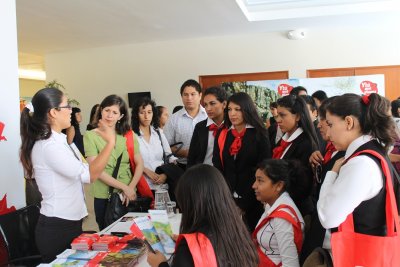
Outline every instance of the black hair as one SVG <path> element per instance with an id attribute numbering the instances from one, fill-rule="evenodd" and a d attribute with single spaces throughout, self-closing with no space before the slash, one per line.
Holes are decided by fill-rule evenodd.
<path id="1" fill-rule="evenodd" d="M 312 111 L 318 110 L 317 106 L 315 102 L 315 101 L 312 96 L 306 95 L 300 95 L 301 99 L 302 97 L 304 101 L 305 101 L 307 105 L 310 105 L 311 112 Z"/>
<path id="2" fill-rule="evenodd" d="M 299 123 L 298 121 L 298 126 L 301 127 L 309 140 L 311 142 L 313 151 L 318 150 L 319 144 L 314 125 L 311 120 L 310 115 L 306 103 L 302 97 L 294 95 L 287 95 L 277 100 L 277 105 L 287 109 L 293 114 L 298 114 L 300 118 Z"/>
<path id="3" fill-rule="evenodd" d="M 213 246 L 218 264 L 218 266 L 232 266 L 230 267 L 254 266 L 258 266 L 258 256 L 253 242 L 243 221 L 240 216 L 239 211 L 233 199 L 229 188 L 223 176 L 215 167 L 204 164 L 200 164 L 187 169 L 185 173 L 181 176 L 176 189 L 176 197 L 178 204 L 182 211 L 182 219 L 180 227 L 180 234 L 203 232 L 209 239 Z"/>
<path id="4" fill-rule="evenodd" d="M 321 102 L 321 104 L 318 110 L 319 118 L 325 120 L 326 118 L 326 114 L 327 108 L 337 96 L 333 96 L 333 97 L 328 98 Z"/>
<path id="5" fill-rule="evenodd" d="M 162 114 L 165 108 L 166 110 L 166 107 L 162 106 L 156 106 L 157 114 L 157 122 L 160 128 L 160 125 L 161 127 L 160 121 Z M 153 115 L 154 117 L 154 114 Z"/>
<path id="6" fill-rule="evenodd" d="M 252 126 L 256 129 L 256 136 L 259 140 L 262 138 L 267 138 L 269 141 L 267 130 L 257 111 L 257 109 L 254 102 L 248 94 L 243 92 L 239 92 L 232 95 L 228 98 L 227 107 L 228 107 L 231 102 L 235 104 L 240 106 L 243 116 L 244 122 Z M 228 112 L 228 108 L 225 108 L 225 124 L 227 128 L 231 127 L 232 123 L 229 119 Z"/>
<path id="7" fill-rule="evenodd" d="M 399 110 L 400 106 L 400 99 L 396 99 L 398 100 L 393 100 L 391 103 L 391 108 L 392 116 L 396 118 L 400 118 Z"/>
<path id="8" fill-rule="evenodd" d="M 151 125 L 157 130 L 159 127 L 158 110 L 157 110 L 155 101 L 154 101 L 147 97 L 143 97 L 145 98 L 141 98 L 136 101 L 135 102 L 132 108 L 131 123 L 132 129 L 138 136 L 142 135 L 140 133 L 140 121 L 139 116 L 140 108 L 144 108 L 149 105 L 151 106 L 153 114 Z"/>
<path id="9" fill-rule="evenodd" d="M 63 92 L 55 88 L 43 88 L 34 95 L 32 99 L 33 112 L 26 107 L 22 110 L 20 118 L 20 134 L 21 138 L 20 159 L 26 174 L 27 178 L 33 178 L 33 168 L 31 156 L 33 147 L 36 141 L 48 139 L 51 135 L 51 126 L 48 119 L 48 114 L 51 109 L 59 106 L 62 102 Z"/>
<path id="10" fill-rule="evenodd" d="M 196 81 L 192 79 L 190 79 L 186 81 L 182 84 L 180 91 L 181 97 L 183 94 L 183 92 L 186 87 L 191 87 L 195 88 L 196 92 L 197 91 L 200 95 L 202 91 L 200 84 Z"/>
<path id="11" fill-rule="evenodd" d="M 306 191 L 304 185 L 308 183 L 307 181 L 308 179 L 307 172 L 305 166 L 301 162 L 297 160 L 275 159 L 266 159 L 261 162 L 257 165 L 257 169 L 261 170 L 272 182 L 274 184 L 280 181 L 284 182 L 284 186 L 283 191 L 287 191 L 292 198 L 292 199 L 296 201 L 302 198 Z"/>
<path id="12" fill-rule="evenodd" d="M 179 106 L 175 106 L 173 109 L 172 114 L 173 114 L 182 109 L 184 107 L 181 105 L 177 105 Z"/>
<path id="13" fill-rule="evenodd" d="M 301 90 L 302 91 L 306 91 L 304 92 L 308 93 L 306 88 L 302 86 L 297 86 L 291 89 L 293 90 L 290 91 L 290 95 L 294 95 L 298 96 Z"/>
<path id="14" fill-rule="evenodd" d="M 327 99 L 328 99 L 328 97 L 326 93 L 322 90 L 317 90 L 319 91 L 315 91 L 312 95 L 312 97 L 317 99 L 321 102 Z"/>
<path id="15" fill-rule="evenodd" d="M 117 134 L 121 135 L 125 135 L 130 129 L 129 122 L 129 116 L 127 106 L 124 100 L 120 97 L 114 94 L 115 95 L 110 95 L 105 98 L 100 104 L 99 109 L 97 113 L 97 120 L 95 121 L 99 121 L 100 118 L 101 120 L 101 114 L 103 109 L 114 105 L 118 105 L 120 113 L 120 114 L 124 116 L 117 122 L 116 127 L 115 125 Z"/>
<path id="16" fill-rule="evenodd" d="M 79 129 L 79 123 L 76 118 L 76 113 L 80 113 L 81 111 L 81 109 L 77 107 L 73 107 L 72 109 L 71 118 L 71 125 L 75 127 L 78 127 Z"/>
<path id="17" fill-rule="evenodd" d="M 375 93 L 373 93 L 364 97 L 368 103 L 364 103 L 363 99 L 361 96 L 354 94 L 346 94 L 336 97 L 327 108 L 327 111 L 332 114 L 338 116 L 343 119 L 347 116 L 354 116 L 359 121 L 362 134 L 368 134 L 377 139 L 384 148 L 386 152 L 397 137 L 394 121 L 388 113 L 390 106 L 390 101 L 387 99 Z"/>
<path id="18" fill-rule="evenodd" d="M 270 108 L 277 108 L 278 107 L 277 102 L 271 102 L 270 104 Z"/>
<path id="19" fill-rule="evenodd" d="M 204 96 L 212 94 L 213 95 L 216 97 L 218 101 L 222 103 L 222 102 L 227 101 L 228 96 L 226 90 L 225 90 L 220 87 L 208 87 L 204 92 Z"/>

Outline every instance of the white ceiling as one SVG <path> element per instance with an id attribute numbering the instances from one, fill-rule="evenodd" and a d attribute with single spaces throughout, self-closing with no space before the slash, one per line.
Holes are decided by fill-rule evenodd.
<path id="1" fill-rule="evenodd" d="M 301 0 L 236 0 L 245 3 L 277 6 L 277 2 L 283 2 L 286 6 L 277 11 L 282 12 L 292 9 L 290 19 L 270 19 L 266 21 L 257 21 L 249 22 L 235 0 L 147 0 L 143 1 L 131 0 L 16 0 L 20 67 L 28 69 L 43 69 L 43 56 L 49 53 L 88 48 L 134 43 L 228 35 L 246 34 L 279 31 L 284 32 L 295 29 L 306 29 L 310 32 L 315 29 L 328 29 L 332 27 L 376 27 L 376 25 L 400 25 L 400 15 L 398 9 L 387 10 L 375 9 L 380 12 L 364 11 L 368 13 L 348 14 L 349 10 L 342 10 L 341 15 L 322 16 L 318 13 L 312 13 L 306 9 L 294 9 L 289 5 L 307 1 Z M 400 1 L 356 0 L 351 1 L 337 0 L 308 0 L 314 2 L 331 2 L 330 8 L 334 8 L 331 3 L 355 2 L 381 2 L 387 7 L 389 2 L 399 3 Z"/>

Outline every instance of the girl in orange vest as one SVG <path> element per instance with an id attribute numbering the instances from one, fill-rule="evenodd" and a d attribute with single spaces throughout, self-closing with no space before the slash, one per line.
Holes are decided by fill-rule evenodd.
<path id="1" fill-rule="evenodd" d="M 179 205 L 182 211 L 182 219 L 180 229 L 180 234 L 176 242 L 176 246 L 171 265 L 169 265 L 164 255 L 157 251 L 155 254 L 150 252 L 148 254 L 148 262 L 152 267 L 159 266 L 211 267 L 222 266 L 240 267 L 247 266 L 257 266 L 258 262 L 257 254 L 253 243 L 245 225 L 240 217 L 239 211 L 235 204 L 224 178 L 216 168 L 209 165 L 202 164 L 196 165 L 186 170 L 185 174 L 181 177 L 176 190 L 176 197 Z"/>
<path id="2" fill-rule="evenodd" d="M 253 185 L 257 200 L 265 204 L 265 211 L 252 235 L 257 245 L 257 249 L 260 260 L 260 266 L 265 267 L 287 266 L 294 267 L 300 266 L 298 256 L 301 249 L 303 239 L 304 221 L 300 212 L 289 194 L 291 188 L 295 189 L 297 184 L 302 182 L 305 176 L 304 171 L 299 163 L 285 160 L 271 159 L 260 163 L 256 172 L 256 180 Z"/>

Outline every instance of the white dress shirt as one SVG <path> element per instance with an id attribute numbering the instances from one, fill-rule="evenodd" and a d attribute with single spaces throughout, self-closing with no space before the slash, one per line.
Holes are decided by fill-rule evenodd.
<path id="1" fill-rule="evenodd" d="M 163 157 L 163 147 L 166 155 L 170 155 L 172 152 L 169 146 L 169 144 L 164 134 L 162 129 L 159 129 L 162 141 L 162 146 L 159 136 L 153 127 L 151 125 L 150 129 L 151 129 L 150 139 L 148 143 L 142 135 L 137 137 L 140 147 L 140 152 L 144 162 L 144 166 L 149 169 L 153 171 L 158 167 L 164 164 Z M 158 186 L 152 183 L 152 181 L 146 174 L 145 177 L 151 189 L 156 190 Z M 173 156 L 169 157 L 169 162 L 174 162 L 177 158 Z"/>
<path id="2" fill-rule="evenodd" d="M 207 115 L 205 110 L 200 104 L 199 112 L 195 117 L 191 117 L 187 112 L 185 108 L 182 109 L 173 114 L 167 122 L 164 128 L 165 135 L 167 139 L 169 144 L 171 145 L 178 142 L 183 142 L 183 145 L 182 149 L 189 149 L 191 140 L 195 126 L 199 122 L 207 119 Z M 178 161 L 183 164 L 187 164 L 187 158 L 179 158 Z"/>
<path id="3" fill-rule="evenodd" d="M 294 233 L 292 224 L 284 219 L 280 218 L 272 218 L 269 222 L 260 229 L 257 234 L 257 240 L 262 251 L 272 261 L 277 265 L 281 262 L 283 267 L 296 267 L 300 266 L 299 262 L 299 258 L 296 245 L 294 241 Z M 304 232 L 304 221 L 300 212 L 287 192 L 283 192 L 271 207 L 266 203 L 265 211 L 259 221 L 258 224 L 265 218 L 271 214 L 280 205 L 285 204 L 293 208 L 296 213 L 297 217 L 301 223 L 303 234 Z M 294 219 L 295 217 L 288 208 L 282 210 L 290 214 Z"/>
<path id="4" fill-rule="evenodd" d="M 34 144 L 31 156 L 35 178 L 43 199 L 41 203 L 40 213 L 48 217 L 56 217 L 68 220 L 80 220 L 88 214 L 86 208 L 82 183 L 90 183 L 89 165 L 83 160 L 78 150 L 74 152 L 67 143 L 66 135 L 52 131 L 50 138 L 46 140 L 39 140 Z"/>
<path id="5" fill-rule="evenodd" d="M 206 153 L 205 158 L 203 163 L 206 164 L 213 166 L 212 160 L 213 154 L 214 144 L 215 138 L 213 134 L 213 131 L 209 131 L 208 134 L 208 141 Z M 212 119 L 208 118 L 207 121 L 206 127 L 208 127 L 213 124 L 215 124 L 218 128 L 218 126 Z M 223 124 L 223 123 L 224 122 L 220 123 Z"/>
<path id="6" fill-rule="evenodd" d="M 317 203 L 318 216 L 323 227 L 327 229 L 337 227 L 344 222 L 348 215 L 352 213 L 361 203 L 374 197 L 379 193 L 383 186 L 383 179 L 380 167 L 376 164 L 374 160 L 365 155 L 360 155 L 352 158 L 341 167 L 339 174 L 329 170 L 321 187 L 319 199 Z M 363 135 L 354 140 L 349 146 L 345 154 L 345 159 L 348 159 L 359 147 L 372 140 L 372 137 L 368 135 Z M 324 247 L 330 250 L 330 234 L 328 230 L 324 242 Z"/>

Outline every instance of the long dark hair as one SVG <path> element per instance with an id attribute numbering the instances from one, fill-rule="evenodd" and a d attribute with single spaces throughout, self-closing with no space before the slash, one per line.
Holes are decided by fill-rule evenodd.
<path id="1" fill-rule="evenodd" d="M 142 135 L 140 133 L 140 121 L 139 116 L 140 108 L 144 108 L 148 105 L 150 105 L 152 109 L 153 115 L 152 119 L 151 124 L 154 128 L 154 129 L 158 129 L 159 127 L 158 110 L 157 112 L 156 104 L 154 101 L 147 97 L 143 97 L 145 98 L 141 98 L 136 101 L 135 102 L 132 108 L 131 123 L 132 129 L 138 136 Z"/>
<path id="2" fill-rule="evenodd" d="M 258 256 L 251 238 L 247 229 L 240 216 L 239 211 L 234 202 L 229 189 L 221 173 L 214 167 L 204 164 L 200 164 L 189 168 L 180 179 L 176 189 L 176 195 L 177 201 L 182 211 L 182 219 L 180 229 L 180 233 L 184 234 L 189 233 L 203 232 L 210 240 L 213 245 L 217 260 L 219 266 L 236 266 L 240 267 L 245 266 L 257 266 L 258 262 Z"/>
<path id="3" fill-rule="evenodd" d="M 258 139 L 265 138 L 269 139 L 267 130 L 257 111 L 257 109 L 253 101 L 249 95 L 243 92 L 239 92 L 232 95 L 228 98 L 227 107 L 228 107 L 231 102 L 235 104 L 240 106 L 243 116 L 244 122 L 252 126 L 256 129 L 256 136 Z M 225 108 L 225 125 L 229 128 L 232 124 L 229 119 L 228 112 L 228 108 Z"/>
<path id="4" fill-rule="evenodd" d="M 101 114 L 103 109 L 110 106 L 117 105 L 119 106 L 119 110 L 121 114 L 123 116 L 118 122 L 115 127 L 116 127 L 116 130 L 117 134 L 121 135 L 125 135 L 130 129 L 129 122 L 129 116 L 126 103 L 125 102 L 122 98 L 116 95 L 108 95 L 100 104 L 99 109 L 97 113 L 97 118 L 96 122 L 100 120 L 102 115 Z"/>
<path id="5" fill-rule="evenodd" d="M 311 120 L 307 105 L 303 98 L 300 96 L 292 95 L 288 95 L 278 99 L 277 102 L 278 106 L 284 107 L 289 110 L 292 114 L 299 115 L 300 119 L 297 125 L 302 128 L 307 137 L 311 143 L 313 151 L 318 150 L 319 145 L 318 140 L 313 122 Z"/>
<path id="6" fill-rule="evenodd" d="M 343 119 L 347 116 L 354 116 L 359 121 L 362 134 L 368 134 L 377 139 L 387 152 L 391 145 L 397 138 L 394 121 L 388 113 L 390 108 L 390 101 L 387 99 L 375 93 L 373 93 L 368 96 L 365 96 L 366 102 L 364 102 L 361 96 L 354 94 L 346 94 L 336 97 L 327 108 L 327 111 L 332 114 L 340 117 Z"/>
<path id="7" fill-rule="evenodd" d="M 79 123 L 76 118 L 76 114 L 81 112 L 81 109 L 77 107 L 73 107 L 72 109 L 71 118 L 71 125 L 77 128 L 79 128 Z"/>
<path id="8" fill-rule="evenodd" d="M 257 169 L 261 170 L 265 175 L 269 177 L 273 184 L 274 184 L 280 181 L 284 182 L 284 187 L 283 191 L 287 191 L 293 200 L 298 200 L 302 198 L 305 191 L 303 191 L 304 185 L 308 183 L 308 178 L 306 170 L 302 163 L 297 160 L 273 159 L 266 159 L 261 162 L 257 165 Z"/>
<path id="9" fill-rule="evenodd" d="M 27 178 L 33 178 L 33 169 L 31 155 L 32 150 L 34 145 L 37 140 L 47 140 L 51 135 L 51 126 L 48 120 L 48 113 L 51 109 L 59 106 L 62 102 L 63 92 L 55 88 L 43 88 L 34 95 L 32 99 L 33 112 L 26 107 L 22 110 L 20 120 L 20 134 L 22 143 L 20 150 L 20 159 L 25 171 Z"/>

